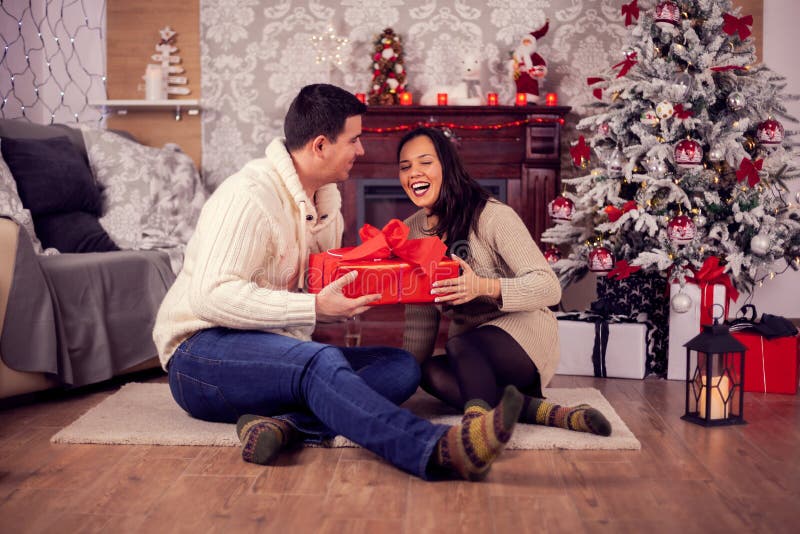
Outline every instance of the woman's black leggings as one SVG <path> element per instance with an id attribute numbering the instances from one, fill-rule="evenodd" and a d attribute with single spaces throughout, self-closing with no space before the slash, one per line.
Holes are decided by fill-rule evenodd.
<path id="1" fill-rule="evenodd" d="M 506 331 L 491 325 L 476 328 L 449 339 L 446 345 L 446 354 L 429 358 L 421 365 L 422 375 L 421 385 L 424 390 L 460 411 L 468 400 L 479 398 L 494 406 L 498 403 L 504 389 L 509 383 L 515 386 L 524 394 L 538 398 L 542 397 L 541 380 L 538 370 L 524 349 Z"/>

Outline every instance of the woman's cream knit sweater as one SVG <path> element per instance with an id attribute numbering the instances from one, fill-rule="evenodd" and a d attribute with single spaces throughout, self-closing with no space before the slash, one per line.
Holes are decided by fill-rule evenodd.
<path id="1" fill-rule="evenodd" d="M 509 333 L 531 357 L 541 376 L 543 386 L 547 385 L 554 374 L 559 362 L 559 345 L 557 320 L 548 308 L 561 300 L 561 288 L 557 278 L 517 213 L 507 205 L 492 200 L 487 203 L 479 219 L 477 235 L 471 231 L 468 241 L 470 257 L 467 261 L 478 276 L 501 279 L 501 298 L 498 303 L 487 297 L 481 297 L 460 306 L 406 305 L 404 348 L 420 357 L 430 357 L 433 352 L 439 326 L 440 312 L 451 319 L 449 337 L 479 326 L 494 325 Z M 410 227 L 410 238 L 424 237 L 425 214 L 421 209 L 405 221 Z M 463 248 L 456 243 L 455 249 Z"/>

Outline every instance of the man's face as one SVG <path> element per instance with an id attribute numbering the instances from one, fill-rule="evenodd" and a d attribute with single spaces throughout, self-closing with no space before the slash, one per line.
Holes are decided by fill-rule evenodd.
<path id="1" fill-rule="evenodd" d="M 330 177 L 332 182 L 341 182 L 346 181 L 357 157 L 361 156 L 365 153 L 361 143 L 362 123 L 362 118 L 359 114 L 346 119 L 343 131 L 338 136 L 335 141 L 329 140 L 325 163 L 326 167 L 326 172 Z"/>

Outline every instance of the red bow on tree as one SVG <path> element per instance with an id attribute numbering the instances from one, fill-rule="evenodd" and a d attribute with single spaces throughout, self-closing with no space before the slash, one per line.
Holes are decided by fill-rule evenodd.
<path id="1" fill-rule="evenodd" d="M 682 104 L 677 104 L 674 108 L 674 115 L 679 119 L 683 120 L 689 118 L 693 116 L 693 111 L 683 108 Z"/>
<path id="2" fill-rule="evenodd" d="M 616 222 L 621 216 L 629 211 L 639 208 L 634 200 L 630 200 L 625 203 L 621 209 L 611 205 L 605 207 L 604 210 L 608 216 L 610 222 Z"/>
<path id="3" fill-rule="evenodd" d="M 633 23 L 633 19 L 638 20 L 639 16 L 638 0 L 633 0 L 631 3 L 622 5 L 621 10 L 621 14 L 625 16 L 625 25 L 626 27 Z"/>
<path id="4" fill-rule="evenodd" d="M 580 167 L 584 159 L 587 163 L 590 158 L 590 150 L 585 141 L 584 136 L 581 135 L 576 145 L 570 147 L 570 153 L 574 163 L 575 167 Z"/>
<path id="5" fill-rule="evenodd" d="M 640 270 L 642 268 L 639 266 L 630 266 L 626 260 L 618 260 L 615 266 L 607 275 L 608 278 L 615 278 L 618 280 L 622 280 L 629 277 L 632 274 Z"/>
<path id="6" fill-rule="evenodd" d="M 744 41 L 747 37 L 751 35 L 751 29 L 747 26 L 752 26 L 753 22 L 753 16 L 749 15 L 739 18 L 726 12 L 723 16 L 724 23 L 723 26 L 723 30 L 726 34 L 731 35 L 738 33 L 740 40 Z"/>
<path id="7" fill-rule="evenodd" d="M 427 276 L 432 279 L 432 275 L 447 249 L 446 245 L 437 237 L 428 237 L 408 240 L 409 227 L 397 219 L 392 219 L 380 230 L 370 224 L 364 224 L 358 232 L 362 240 L 362 244 L 343 254 L 341 260 L 380 259 L 398 257 L 420 267 Z"/>
<path id="8" fill-rule="evenodd" d="M 741 182 L 747 178 L 748 185 L 752 187 L 757 184 L 760 180 L 758 172 L 763 168 L 763 159 L 759 159 L 754 162 L 748 158 L 743 158 L 740 164 L 740 166 L 736 173 L 738 183 Z"/>
<path id="9" fill-rule="evenodd" d="M 587 80 L 587 85 L 592 85 L 596 83 L 604 81 L 604 78 L 600 77 L 588 77 Z M 601 88 L 594 88 L 593 91 L 593 95 L 598 99 L 602 99 L 602 95 L 603 89 Z"/>
<path id="10" fill-rule="evenodd" d="M 693 277 L 687 277 L 686 282 L 699 285 L 701 290 L 700 321 L 701 326 L 713 323 L 713 285 L 720 284 L 724 286 L 726 291 L 725 309 L 723 319 L 728 315 L 729 302 L 738 300 L 739 294 L 728 275 L 724 273 L 724 267 L 719 265 L 719 258 L 715 256 L 711 256 L 706 259 L 703 265 L 699 270 L 695 272 Z"/>
<path id="11" fill-rule="evenodd" d="M 721 72 L 733 70 L 745 70 L 745 67 L 739 66 L 729 65 L 727 66 L 721 66 L 711 67 L 711 71 Z"/>
<path id="12" fill-rule="evenodd" d="M 617 78 L 624 76 L 637 62 L 637 52 L 633 52 L 627 56 L 626 59 L 612 66 L 612 68 L 622 67 L 620 71 L 617 76 Z"/>

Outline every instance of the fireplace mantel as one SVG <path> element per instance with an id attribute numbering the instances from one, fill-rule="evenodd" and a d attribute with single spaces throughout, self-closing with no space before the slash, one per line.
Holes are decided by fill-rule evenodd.
<path id="1" fill-rule="evenodd" d="M 559 191 L 560 161 L 560 134 L 565 115 L 570 111 L 569 107 L 555 106 L 371 106 L 364 117 L 362 140 L 366 154 L 357 160 L 351 172 L 351 179 L 342 185 L 345 224 L 344 245 L 355 245 L 357 236 L 358 180 L 397 178 L 396 150 L 399 139 L 410 129 L 419 125 L 432 125 L 446 129 L 454 135 L 457 147 L 467 170 L 476 179 L 506 180 L 506 202 L 518 212 L 536 240 L 550 224 L 546 211 L 547 204 Z"/>

